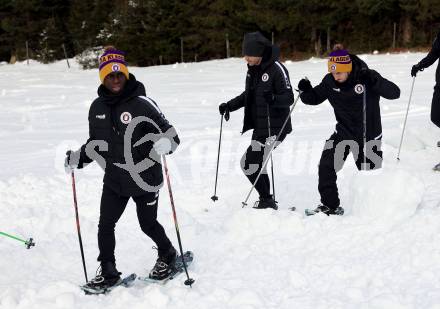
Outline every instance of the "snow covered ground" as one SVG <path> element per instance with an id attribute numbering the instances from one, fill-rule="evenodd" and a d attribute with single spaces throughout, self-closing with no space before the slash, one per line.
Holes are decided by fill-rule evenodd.
<path id="1" fill-rule="evenodd" d="M 436 146 L 440 133 L 429 121 L 435 66 L 420 73 L 416 81 L 400 163 L 395 162 L 411 84 L 410 69 L 424 54 L 362 55 L 370 66 L 401 87 L 401 99 L 394 101 L 382 100 L 385 164 L 381 171 L 367 174 L 358 172 L 350 156 L 338 179 L 342 205 L 347 211 L 344 217 L 303 217 L 303 210 L 319 204 L 317 188 L 317 166 L 324 141 L 332 133 L 335 122 L 332 110 L 328 103 L 315 107 L 298 104 L 293 117 L 293 132 L 274 154 L 279 211 L 242 209 L 241 205 L 250 187 L 238 164 L 250 140 L 250 134 L 241 135 L 242 110 L 234 113 L 224 128 L 217 203 L 212 202 L 220 119 L 216 106 L 243 91 L 246 66 L 241 59 L 130 69 L 146 86 L 148 95 L 157 100 L 167 117 L 179 131 L 182 143 L 178 151 L 168 159 L 184 248 L 194 250 L 196 259 L 189 272 L 196 281 L 192 289 L 183 285 L 184 275 L 164 286 L 146 285 L 140 282 L 128 289 L 120 287 L 107 296 L 85 296 L 77 287 L 84 279 L 76 231 L 70 179 L 63 171 L 64 150 L 77 147 L 85 141 L 88 133 L 87 118 L 88 108 L 95 96 L 99 80 L 97 70 L 82 71 L 77 66 L 67 70 L 65 63 L 0 65 L 0 231 L 35 239 L 37 245 L 28 251 L 19 243 L 4 237 L 0 238 L 0 308 L 224 308 L 245 309 L 268 308 L 440 308 L 440 175 L 430 169 L 440 161 L 440 151 Z M 76 173 L 79 210 L 89 279 L 97 267 L 97 226 L 103 172 L 94 164 Z M 138 226 L 134 207 L 128 207 L 116 228 L 118 269 L 123 272 L 144 275 L 153 266 L 156 256 L 152 242 L 142 234 Z M 294 86 L 305 75 L 316 85 L 326 72 L 326 61 L 322 59 L 286 63 Z M 177 246 L 167 190 L 163 187 L 160 204 L 159 219 Z M 288 211 L 290 206 L 297 206 L 298 212 Z"/>

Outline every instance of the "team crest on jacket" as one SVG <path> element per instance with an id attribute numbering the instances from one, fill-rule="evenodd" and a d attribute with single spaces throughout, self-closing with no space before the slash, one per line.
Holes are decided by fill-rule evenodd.
<path id="1" fill-rule="evenodd" d="M 268 73 L 264 73 L 262 76 L 262 80 L 263 82 L 267 82 L 269 80 L 269 76 Z"/>
<path id="2" fill-rule="evenodd" d="M 130 123 L 132 119 L 132 115 L 128 112 L 123 112 L 120 117 L 121 122 L 124 124 L 128 124 Z"/>
<path id="3" fill-rule="evenodd" d="M 362 94 L 364 91 L 364 86 L 361 84 L 357 84 L 354 88 L 355 92 L 358 94 Z"/>

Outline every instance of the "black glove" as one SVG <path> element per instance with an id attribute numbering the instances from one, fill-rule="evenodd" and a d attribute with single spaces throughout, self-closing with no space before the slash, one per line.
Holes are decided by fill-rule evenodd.
<path id="1" fill-rule="evenodd" d="M 310 81 L 306 79 L 301 79 L 298 84 L 298 89 L 302 92 L 307 92 L 313 89 L 313 88 Z"/>
<path id="2" fill-rule="evenodd" d="M 268 105 L 273 105 L 275 102 L 275 97 L 273 93 L 271 92 L 273 91 L 266 90 L 263 92 L 263 96 L 265 100 Z"/>
<path id="3" fill-rule="evenodd" d="M 413 64 L 411 71 L 411 75 L 412 77 L 416 77 L 416 76 L 418 72 L 419 71 L 423 71 L 423 67 L 422 69 L 418 64 L 414 65 Z"/>
<path id="4" fill-rule="evenodd" d="M 376 81 L 372 74 L 370 70 L 366 68 L 362 68 L 359 73 L 359 80 L 362 84 L 367 85 L 374 85 Z"/>
<path id="5" fill-rule="evenodd" d="M 230 112 L 229 105 L 226 103 L 221 103 L 219 106 L 219 111 L 221 115 L 224 115 L 225 120 L 228 121 L 230 117 Z"/>

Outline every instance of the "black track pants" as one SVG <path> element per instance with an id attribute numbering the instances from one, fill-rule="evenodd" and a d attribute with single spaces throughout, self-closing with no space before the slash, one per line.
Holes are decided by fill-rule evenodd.
<path id="1" fill-rule="evenodd" d="M 115 249 L 115 235 L 114 230 L 117 222 L 124 211 L 130 197 L 120 196 L 115 193 L 112 189 L 104 185 L 101 199 L 100 212 L 100 216 L 98 228 L 98 244 L 100 253 L 98 257 L 98 261 L 115 261 L 114 251 Z M 171 243 L 162 227 L 157 220 L 158 197 L 156 198 L 154 194 L 147 194 L 142 196 L 132 197 L 136 205 L 137 215 L 140 226 L 143 232 L 151 238 L 156 244 L 159 249 L 165 250 L 170 248 Z"/>
<path id="2" fill-rule="evenodd" d="M 379 140 L 375 141 L 378 146 L 373 146 L 374 142 L 367 143 L 370 147 L 366 150 L 367 156 L 366 160 L 364 157 L 363 145 L 360 141 L 359 143 L 352 140 L 343 140 L 336 132 L 327 140 L 320 160 L 318 172 L 319 174 L 319 181 L 318 188 L 321 198 L 321 203 L 329 208 L 336 209 L 340 204 L 340 202 L 337 185 L 337 172 L 341 170 L 349 154 L 352 153 L 358 170 L 372 170 L 381 168 L 383 154 L 380 148 L 381 141 Z M 367 168 L 364 167 L 364 159 L 367 164 Z"/>
<path id="3" fill-rule="evenodd" d="M 265 158 L 265 146 L 256 140 L 252 140 L 250 146 L 248 147 L 241 160 L 241 167 L 246 176 L 253 185 L 260 171 Z M 267 172 L 266 168 L 261 175 L 258 181 L 255 186 L 256 191 L 259 193 L 260 197 L 266 198 L 270 196 L 270 181 Z"/>
<path id="4" fill-rule="evenodd" d="M 431 121 L 438 127 L 440 127 L 440 85 L 436 85 L 434 88 L 434 92 L 432 100 L 431 111 Z"/>

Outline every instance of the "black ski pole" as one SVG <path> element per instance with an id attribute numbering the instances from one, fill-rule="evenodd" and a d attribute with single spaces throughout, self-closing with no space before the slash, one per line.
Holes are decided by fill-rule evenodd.
<path id="1" fill-rule="evenodd" d="M 75 180 L 74 171 L 73 169 L 71 170 L 72 186 L 73 194 L 74 204 L 76 219 L 76 224 L 79 242 L 84 272 L 86 283 L 88 282 L 85 260 L 81 234 L 80 228 L 80 224 L 78 211 L 77 202 L 76 191 Z"/>
<path id="2" fill-rule="evenodd" d="M 167 183 L 170 199 L 173 215 L 177 237 L 183 265 L 187 278 L 184 283 L 185 285 L 189 285 L 191 288 L 195 280 L 189 277 L 189 276 L 186 263 L 184 259 L 183 248 L 182 250 L 182 245 L 179 228 L 177 218 L 174 202 L 171 185 L 168 168 L 166 159 L 165 155 L 162 155 L 162 156 L 164 167 Z"/>
<path id="3" fill-rule="evenodd" d="M 273 162 L 273 158 L 272 153 L 270 154 L 271 166 L 272 185 L 273 198 L 276 203 L 275 186 L 274 169 Z M 267 115 L 268 129 L 269 139 L 271 136 L 271 129 L 270 116 L 270 112 L 269 105 L 267 105 Z"/>
<path id="4" fill-rule="evenodd" d="M 219 140 L 218 150 L 217 163 L 216 171 L 215 184 L 214 194 L 211 198 L 213 201 L 214 202 L 218 200 L 218 196 L 216 194 L 217 185 L 218 175 L 219 163 L 221 146 L 222 132 L 223 119 L 224 119 L 223 115 L 221 115 L 220 133 Z"/>
<path id="5" fill-rule="evenodd" d="M 276 144 L 279 138 L 284 130 L 287 123 L 290 118 L 293 111 L 296 105 L 296 104 L 300 97 L 300 95 L 298 95 L 293 104 L 288 115 L 281 128 L 279 133 L 276 137 L 274 141 L 270 144 L 270 148 L 267 156 L 263 163 L 262 167 L 253 184 L 244 202 L 242 202 L 243 208 L 247 206 L 247 202 L 252 192 L 262 173 L 267 165 L 271 153 L 275 147 Z"/>
<path id="6" fill-rule="evenodd" d="M 29 249 L 33 246 L 35 246 L 35 241 L 34 243 L 33 238 L 29 238 L 28 240 L 24 240 L 18 237 L 11 235 L 7 233 L 3 232 L 0 231 L 0 235 L 5 236 L 12 239 L 19 241 L 25 244 L 27 249 Z"/>

